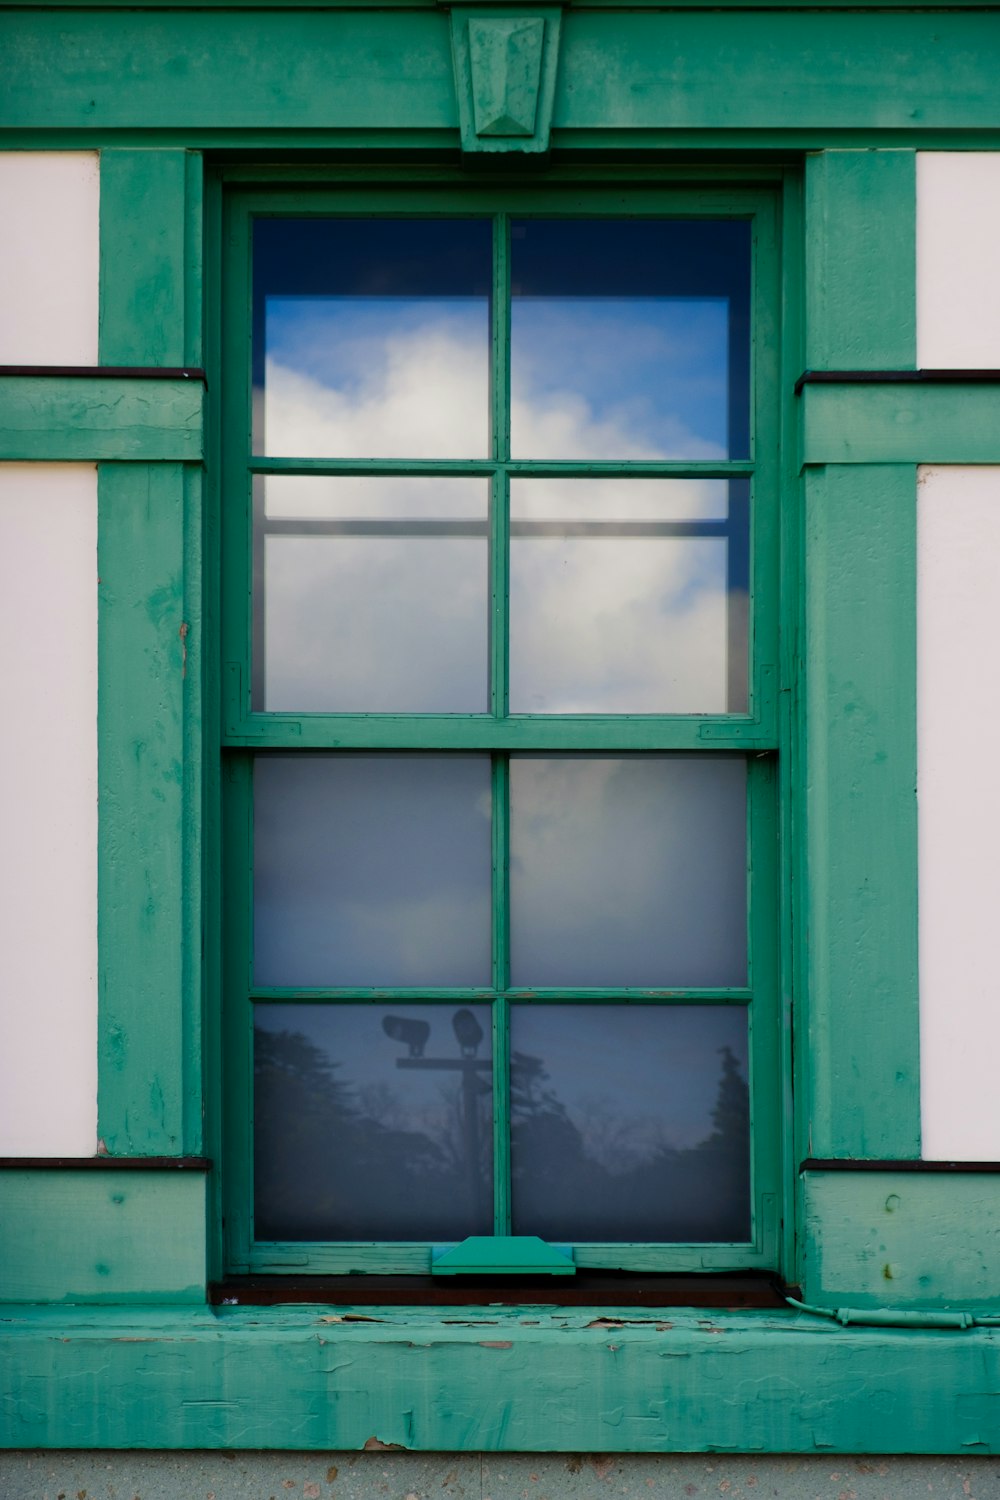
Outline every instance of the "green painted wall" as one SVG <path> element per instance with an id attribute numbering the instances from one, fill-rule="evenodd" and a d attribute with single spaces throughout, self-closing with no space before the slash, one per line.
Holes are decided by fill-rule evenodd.
<path id="1" fill-rule="evenodd" d="M 3 1213 L 0 1223 L 0 1303 L 121 1304 L 198 1303 L 203 1301 L 205 1276 L 205 1178 L 201 1172 L 0 1170 Z"/>
<path id="2" fill-rule="evenodd" d="M 193 379 L 128 379 L 96 375 L 82 378 L 61 376 L 0 375 L 0 461 L 78 461 L 91 460 L 192 461 L 202 458 L 202 411 L 204 392 L 201 382 Z"/>
<path id="3" fill-rule="evenodd" d="M 803 1197 L 804 1273 L 803 1298 L 810 1303 L 829 1306 L 979 1309 L 994 1314 L 1000 1307 L 1000 1177 L 992 1173 L 943 1175 L 907 1172 L 808 1171 L 804 1175 Z"/>

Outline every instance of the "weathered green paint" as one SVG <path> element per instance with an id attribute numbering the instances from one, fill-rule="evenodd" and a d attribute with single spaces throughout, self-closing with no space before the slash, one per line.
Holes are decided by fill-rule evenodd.
<path id="1" fill-rule="evenodd" d="M 205 1178 L 199 1173 L 0 1170 L 0 1191 L 5 1209 L 0 1220 L 0 1300 L 7 1303 L 203 1303 L 205 1283 L 206 1204 Z"/>
<path id="2" fill-rule="evenodd" d="M 350 1309 L 288 1308 L 206 1310 L 102 1310 L 100 1318 L 59 1308 L 12 1312 L 4 1337 L 8 1398 L 2 1407 L 0 1441 L 6 1446 L 358 1449 L 382 1443 L 422 1450 L 801 1453 L 992 1452 L 1000 1445 L 1000 1330 L 972 1329 L 963 1332 L 846 1328 L 802 1314 L 708 1314 L 675 1309 L 449 1308 L 446 1319 L 426 1308 L 376 1308 Z M 52 1400 L 52 1389 L 74 1392 L 74 1399 Z"/>
<path id="3" fill-rule="evenodd" d="M 916 184 L 915 153 L 909 149 L 857 151 L 829 150 L 807 155 L 805 162 L 805 210 L 810 230 L 806 239 L 806 367 L 814 370 L 913 369 L 916 363 Z"/>
<path id="4" fill-rule="evenodd" d="M 200 154 L 179 149 L 121 149 L 103 148 L 100 167 L 101 227 L 100 360 L 105 365 L 200 366 L 202 362 L 201 333 L 201 242 L 200 227 L 202 160 Z"/>
<path id="5" fill-rule="evenodd" d="M 854 1171 L 810 1171 L 803 1174 L 803 1296 L 806 1301 L 829 1306 L 848 1304 L 856 1308 L 955 1309 L 996 1313 L 1000 1306 L 1000 1179 L 994 1174 Z"/>
<path id="6" fill-rule="evenodd" d="M 543 153 L 548 151 L 561 28 L 561 12 L 556 6 L 525 9 L 490 9 L 487 15 L 459 6 L 451 12 L 451 35 L 462 145 L 464 152 L 516 152 Z"/>
<path id="7" fill-rule="evenodd" d="M 796 1025 L 808 1056 L 806 1150 L 810 1155 L 889 1158 L 919 1156 L 919 1082 L 917 1006 L 915 468 L 901 465 L 810 469 L 805 479 L 805 706 L 803 779 L 805 790 L 806 888 L 802 914 L 805 951 L 805 1028 Z"/>
<path id="8" fill-rule="evenodd" d="M 185 1128 L 185 1077 L 193 1036 L 185 1038 L 185 985 L 190 976 L 185 925 L 185 820 L 190 794 L 185 787 L 185 677 L 190 630 L 185 593 L 185 506 L 189 482 L 181 465 L 104 464 L 99 467 L 98 537 L 99 595 L 99 1133 L 110 1154 L 181 1154 L 198 1139 L 197 1129 Z"/>
<path id="9" fill-rule="evenodd" d="M 203 385 L 196 379 L 115 378 L 98 374 L 84 377 L 0 375 L 0 461 L 92 461 L 96 460 L 197 461 L 202 455 Z"/>
<path id="10" fill-rule="evenodd" d="M 933 384 L 897 383 L 854 385 L 806 385 L 803 389 L 803 459 L 806 464 L 886 464 L 931 463 L 1000 464 L 1000 382 L 993 384 Z"/>
<path id="11" fill-rule="evenodd" d="M 458 132 L 447 10 L 430 6 L 383 13 L 378 10 L 210 9 L 185 12 L 122 10 L 109 27 L 101 11 L 10 10 L 0 18 L 0 97 L 4 97 L 3 123 L 13 129 L 80 130 L 95 138 L 105 130 L 178 131 L 188 147 L 207 143 L 206 131 L 242 130 L 263 143 L 277 131 L 320 131 L 319 145 L 348 137 L 349 132 L 400 130 Z M 803 131 L 866 131 L 997 130 L 993 85 L 1000 68 L 1000 32 L 991 13 L 956 7 L 936 12 L 883 9 L 772 11 L 733 10 L 722 26 L 711 10 L 651 11 L 570 7 L 566 10 L 552 124 L 559 144 L 571 144 L 574 132 L 738 130 Z"/>

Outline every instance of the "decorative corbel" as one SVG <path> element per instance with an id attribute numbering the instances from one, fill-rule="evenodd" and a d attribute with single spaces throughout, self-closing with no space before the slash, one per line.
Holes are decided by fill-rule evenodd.
<path id="1" fill-rule="evenodd" d="M 451 9 L 451 37 L 463 153 L 543 153 L 548 150 L 558 62 L 561 20 L 561 6 L 464 4 Z"/>

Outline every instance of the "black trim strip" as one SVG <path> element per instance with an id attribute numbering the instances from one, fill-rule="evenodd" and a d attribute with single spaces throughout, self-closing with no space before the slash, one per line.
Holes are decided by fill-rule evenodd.
<path id="1" fill-rule="evenodd" d="M 815 1171 L 894 1172 L 939 1174 L 986 1173 L 1000 1173 L 1000 1161 L 958 1161 L 902 1159 L 829 1159 L 807 1158 L 800 1165 L 800 1173 Z"/>
<path id="2" fill-rule="evenodd" d="M 0 1171 L 13 1170 L 81 1170 L 120 1171 L 124 1170 L 208 1172 L 212 1170 L 212 1162 L 209 1158 L 197 1156 L 141 1156 L 119 1157 L 107 1155 L 90 1157 L 0 1157 Z"/>
<path id="3" fill-rule="evenodd" d="M 1000 369 L 921 369 L 917 370 L 896 370 L 806 371 L 796 380 L 794 392 L 797 397 L 806 384 L 901 384 L 914 383 L 945 384 L 987 384 L 1000 383 Z"/>
<path id="4" fill-rule="evenodd" d="M 264 1275 L 236 1276 L 208 1285 L 208 1300 L 215 1305 L 256 1306 L 311 1303 L 355 1308 L 422 1305 L 430 1307 L 515 1306 L 660 1309 L 680 1308 L 785 1310 L 787 1295 L 799 1296 L 798 1288 L 788 1287 L 772 1272 L 713 1273 L 694 1275 L 579 1271 L 575 1277 L 438 1277 L 415 1275 Z M 594 1326 L 609 1327 L 631 1320 L 613 1317 L 604 1320 L 598 1312 Z M 345 1317 L 344 1321 L 379 1321 L 356 1314 Z M 664 1320 L 652 1315 L 650 1327 Z"/>
<path id="5" fill-rule="evenodd" d="M 205 369 L 198 367 L 143 367 L 121 366 L 61 366 L 39 365 L 0 365 L 0 377 L 14 377 L 119 378 L 161 380 L 172 379 L 188 379 L 208 385 Z"/>

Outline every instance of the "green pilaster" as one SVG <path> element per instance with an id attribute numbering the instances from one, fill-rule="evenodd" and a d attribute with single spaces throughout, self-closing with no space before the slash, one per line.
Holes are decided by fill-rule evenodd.
<path id="1" fill-rule="evenodd" d="M 914 150 L 826 150 L 806 156 L 806 366 L 815 370 L 910 369 L 915 367 L 916 190 Z"/>
<path id="2" fill-rule="evenodd" d="M 101 274 L 100 355 L 103 365 L 201 365 L 201 230 L 202 167 L 200 154 L 179 149 L 109 149 L 101 152 Z"/>
<path id="3" fill-rule="evenodd" d="M 805 620 L 807 672 L 805 690 L 804 769 L 807 831 L 805 1048 L 809 1059 L 806 1148 L 811 1155 L 887 1158 L 919 1156 L 916 839 L 916 473 L 912 464 L 808 468 L 805 480 Z"/>
<path id="4" fill-rule="evenodd" d="M 184 889 L 185 781 L 184 707 L 187 640 L 191 630 L 185 614 L 184 545 L 186 479 L 183 465 L 102 464 L 99 469 L 98 550 L 99 577 L 99 1133 L 110 1154 L 183 1154 L 186 1140 L 198 1137 L 196 1123 L 184 1121 L 185 1040 L 182 1007 L 185 973 Z"/>
<path id="5" fill-rule="evenodd" d="M 113 457 L 184 459 L 187 463 L 103 463 L 99 472 L 99 781 L 99 1133 L 111 1154 L 198 1154 L 202 1143 L 201 1031 L 201 481 L 203 389 L 199 382 L 147 381 L 123 382 L 133 405 L 140 396 L 149 408 L 159 448 L 109 449 Z M 108 149 L 101 153 L 100 358 L 107 365 L 196 366 L 202 362 L 202 169 L 199 155 L 184 150 Z"/>

